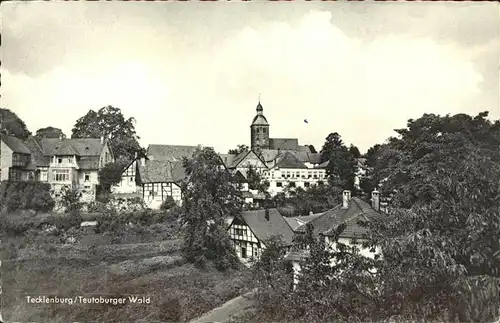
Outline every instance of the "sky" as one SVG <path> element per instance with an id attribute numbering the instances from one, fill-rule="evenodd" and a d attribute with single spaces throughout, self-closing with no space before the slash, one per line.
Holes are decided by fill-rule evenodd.
<path id="1" fill-rule="evenodd" d="M 424 113 L 446 114 L 490 112 L 491 119 L 500 119 L 499 69 L 500 55 L 500 7 L 495 2 L 299 2 L 254 1 L 247 2 L 100 2 L 8 2 L 1 5 L 2 23 L 1 106 L 17 113 L 32 132 L 47 126 L 59 127 L 69 136 L 76 120 L 88 112 L 109 105 L 120 108 L 126 117 L 134 117 L 141 144 L 209 145 L 222 153 L 241 144 L 249 145 L 251 123 L 260 96 L 272 138 L 298 138 L 300 144 L 313 144 L 319 150 L 328 134 L 337 131 L 346 143 L 358 146 L 362 152 L 394 135 L 393 129 L 405 127 L 408 119 L 421 117 Z"/>

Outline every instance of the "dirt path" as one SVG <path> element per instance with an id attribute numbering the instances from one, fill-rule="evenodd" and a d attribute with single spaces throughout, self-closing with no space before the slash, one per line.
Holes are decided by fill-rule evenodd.
<path id="1" fill-rule="evenodd" d="M 189 322 L 190 323 L 220 323 L 225 322 L 235 315 L 239 314 L 249 307 L 253 305 L 254 301 L 253 301 L 252 297 L 256 291 L 256 289 L 253 290 L 235 298 L 227 302 L 219 307 L 214 309 L 198 318 Z"/>

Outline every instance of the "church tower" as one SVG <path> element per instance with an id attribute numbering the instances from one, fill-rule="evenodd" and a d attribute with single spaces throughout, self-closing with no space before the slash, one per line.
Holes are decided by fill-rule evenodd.
<path id="1" fill-rule="evenodd" d="M 252 123 L 250 127 L 251 131 L 251 149 L 260 148 L 265 149 L 269 148 L 269 124 L 267 120 L 263 114 L 263 108 L 259 100 L 256 110 L 257 114 L 253 119 Z"/>

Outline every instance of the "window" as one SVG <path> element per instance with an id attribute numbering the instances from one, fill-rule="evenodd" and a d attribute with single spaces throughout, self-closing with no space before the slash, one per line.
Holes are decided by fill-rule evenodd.
<path id="1" fill-rule="evenodd" d="M 30 155 L 14 153 L 12 155 L 12 166 L 21 166 L 21 167 L 25 166 L 29 163 L 30 157 Z"/>
<path id="2" fill-rule="evenodd" d="M 52 176 L 52 180 L 58 182 L 69 181 L 69 170 L 53 170 Z"/>
<path id="3" fill-rule="evenodd" d="M 256 128 L 256 132 L 259 133 L 260 132 L 260 128 Z"/>
<path id="4" fill-rule="evenodd" d="M 290 182 L 289 185 L 289 187 L 295 187 L 295 182 Z"/>
<path id="5" fill-rule="evenodd" d="M 90 181 L 90 173 L 85 173 L 84 177 L 84 181 L 86 182 Z"/>
<path id="6" fill-rule="evenodd" d="M 9 180 L 14 181 L 21 181 L 22 179 L 22 173 L 21 171 L 17 169 L 9 168 Z"/>
<path id="7" fill-rule="evenodd" d="M 277 182 L 276 185 L 278 187 L 282 187 L 282 182 Z"/>
<path id="8" fill-rule="evenodd" d="M 267 129 L 265 128 L 263 128 L 263 133 L 266 134 Z"/>
<path id="9" fill-rule="evenodd" d="M 133 177 L 129 177 L 129 182 L 133 182 Z"/>
<path id="10" fill-rule="evenodd" d="M 241 258 L 247 258 L 247 252 L 246 254 L 247 249 L 245 247 L 241 247 Z"/>
<path id="11" fill-rule="evenodd" d="M 310 187 L 310 183 L 308 182 L 304 182 L 304 187 Z"/>
<path id="12" fill-rule="evenodd" d="M 238 236 L 246 236 L 246 231 L 245 229 L 235 228 L 235 235 Z"/>
<path id="13" fill-rule="evenodd" d="M 62 164 L 63 159 L 62 158 L 58 158 L 57 161 L 58 164 Z"/>

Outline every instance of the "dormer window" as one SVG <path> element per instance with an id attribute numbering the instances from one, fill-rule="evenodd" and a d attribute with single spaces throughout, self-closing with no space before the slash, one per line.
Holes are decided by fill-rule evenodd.
<path id="1" fill-rule="evenodd" d="M 62 164 L 63 159 L 61 158 L 57 158 L 57 162 L 58 164 Z"/>

